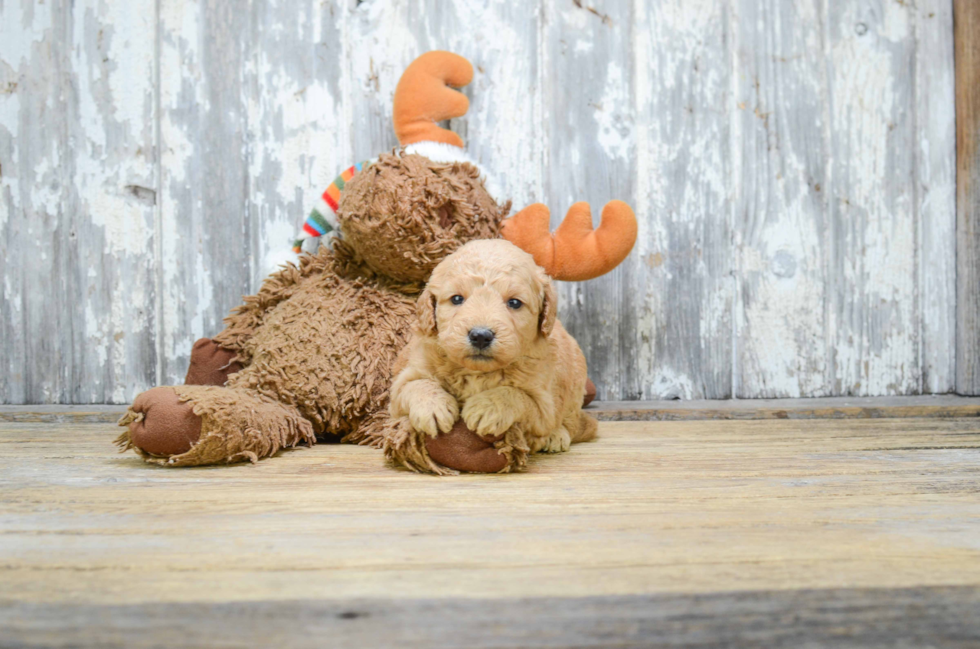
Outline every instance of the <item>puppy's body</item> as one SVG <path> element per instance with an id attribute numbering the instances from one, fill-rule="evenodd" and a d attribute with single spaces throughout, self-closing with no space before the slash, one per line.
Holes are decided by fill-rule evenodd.
<path id="1" fill-rule="evenodd" d="M 484 437 L 497 438 L 515 426 L 521 429 L 532 451 L 566 451 L 572 443 L 595 438 L 597 423 L 581 410 L 586 381 L 586 359 L 575 341 L 556 320 L 556 295 L 549 279 L 528 254 L 504 240 L 471 241 L 438 265 L 417 304 L 419 320 L 411 340 L 399 359 L 397 376 L 391 388 L 391 416 L 407 417 L 414 430 L 431 435 L 449 431 L 460 416 L 469 428 Z"/>

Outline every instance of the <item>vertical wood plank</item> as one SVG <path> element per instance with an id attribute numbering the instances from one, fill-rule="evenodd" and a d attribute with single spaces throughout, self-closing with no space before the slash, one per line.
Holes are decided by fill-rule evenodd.
<path id="1" fill-rule="evenodd" d="M 830 120 L 833 160 L 830 184 L 831 258 L 827 271 L 830 289 L 829 328 L 831 336 L 830 355 L 834 369 L 832 392 L 843 395 L 879 395 L 916 393 L 921 381 L 916 282 L 920 260 L 917 249 L 914 181 L 912 165 L 915 142 L 913 100 L 914 44 L 910 3 L 884 3 L 861 0 L 838 0 L 829 3 L 827 14 Z"/>
<path id="2" fill-rule="evenodd" d="M 826 35 L 822 0 L 805 0 L 793 3 L 743 1 L 738 3 L 734 48 L 736 55 L 735 147 L 738 155 L 735 188 L 736 240 L 738 244 L 737 397 L 764 398 L 830 395 L 828 354 L 827 269 L 829 251 L 828 192 L 830 145 L 825 53 Z"/>
<path id="3" fill-rule="evenodd" d="M 745 397 L 785 397 L 836 394 L 894 394 L 947 391 L 951 385 L 952 283 L 950 134 L 948 45 L 941 37 L 948 6 L 941 2 L 912 5 L 853 2 L 832 2 L 824 17 L 821 3 L 748 3 L 740 4 L 739 110 L 740 189 L 738 230 L 742 239 L 740 259 L 739 395 Z"/>
<path id="4" fill-rule="evenodd" d="M 160 0 L 160 127 L 161 164 L 160 191 L 160 304 L 162 324 L 160 380 L 164 383 L 182 382 L 194 339 L 219 332 L 224 315 L 251 289 L 252 261 L 248 213 L 248 152 L 245 97 L 245 74 L 249 13 L 238 4 L 221 0 Z"/>
<path id="5" fill-rule="evenodd" d="M 131 0 L 122 4 L 95 0 L 74 0 L 70 5 L 70 48 L 71 82 L 67 89 L 71 104 L 67 123 L 73 174 L 67 228 L 68 294 L 75 297 L 63 305 L 70 312 L 71 354 L 70 403 L 124 403 L 155 383 L 157 365 L 155 223 L 157 169 L 155 141 L 156 97 L 155 86 L 155 0 Z"/>
<path id="6" fill-rule="evenodd" d="M 919 308 L 921 393 L 945 393 L 955 390 L 956 368 L 956 140 L 954 50 L 950 35 L 953 31 L 953 3 L 949 0 L 919 0 L 914 4 L 915 56 L 914 83 L 915 139 L 914 158 L 919 267 L 917 286 Z"/>
<path id="7" fill-rule="evenodd" d="M 730 111 L 732 104 L 730 4 L 724 0 L 635 2 L 635 6 L 634 64 L 636 71 L 637 190 L 635 202 L 640 228 L 637 246 L 628 262 L 634 274 L 625 289 L 630 294 L 637 323 L 624 342 L 624 352 L 635 355 L 644 398 L 727 398 L 732 396 L 732 268 Z"/>
<path id="8" fill-rule="evenodd" d="M 632 45 L 633 6 L 622 2 L 566 2 L 562 0 L 545 0 L 543 12 L 543 53 L 541 82 L 543 93 L 542 134 L 547 138 L 544 164 L 545 202 L 552 210 L 552 228 L 557 227 L 569 207 L 578 200 L 591 203 L 596 221 L 603 203 L 616 197 L 634 205 L 635 115 Z M 584 283 L 562 284 L 559 288 L 559 315 L 564 325 L 577 340 L 586 354 L 590 378 L 594 381 L 600 399 L 640 398 L 642 391 L 637 378 L 635 358 L 626 340 L 634 322 L 631 294 L 624 303 L 627 270 L 620 268 L 601 278 Z"/>
<path id="9" fill-rule="evenodd" d="M 3 336 L 0 354 L 0 401 L 7 403 L 57 403 L 70 401 L 71 353 L 71 322 L 68 309 L 63 308 L 67 295 L 69 230 L 68 224 L 70 205 L 65 199 L 71 182 L 69 145 L 67 141 L 68 97 L 64 91 L 64 81 L 69 75 L 66 43 L 68 18 L 63 3 L 36 4 L 30 0 L 9 0 L 3 4 L 0 20 L 0 181 L 0 274 L 3 284 L 0 305 L 0 325 Z"/>
<path id="10" fill-rule="evenodd" d="M 299 0 L 251 0 L 249 50 L 246 67 L 248 143 L 248 211 L 251 258 L 250 292 L 257 290 L 265 277 L 290 253 L 292 243 L 316 198 L 341 170 L 357 162 L 350 152 L 350 125 L 345 118 L 347 101 L 343 78 L 348 0 L 311 3 Z"/>
<path id="11" fill-rule="evenodd" d="M 150 0 L 119 4 L 80 0 L 76 2 L 9 3 L 3 9 L 3 136 L 0 140 L 0 176 L 4 177 L 2 228 L 4 249 L 3 356 L 7 358 L 0 394 L 4 402 L 120 403 L 154 383 L 156 362 L 154 222 L 155 178 L 154 3 Z"/>
<path id="12" fill-rule="evenodd" d="M 980 145 L 980 44 L 980 5 L 970 0 L 954 0 L 956 104 L 957 144 L 957 242 L 956 391 L 961 394 L 980 394 Z"/>
<path id="13" fill-rule="evenodd" d="M 349 81 L 346 89 L 350 98 L 347 123 L 351 124 L 350 138 L 353 157 L 357 160 L 370 159 L 395 147 L 398 143 L 393 130 L 391 112 L 393 94 L 401 73 L 414 58 L 431 48 L 426 45 L 424 31 L 413 29 L 420 24 L 424 24 L 425 17 L 407 0 L 395 0 L 391 2 L 362 2 L 354 7 L 350 22 L 348 55 Z"/>

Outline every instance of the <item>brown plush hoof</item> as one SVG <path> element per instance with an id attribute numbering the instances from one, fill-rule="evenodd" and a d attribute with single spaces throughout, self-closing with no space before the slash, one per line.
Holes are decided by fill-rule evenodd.
<path id="1" fill-rule="evenodd" d="M 597 392 L 596 387 L 592 381 L 587 378 L 584 397 L 583 400 L 583 408 L 587 406 L 595 399 Z"/>
<path id="2" fill-rule="evenodd" d="M 210 338 L 201 338 L 195 342 L 192 348 L 190 363 L 185 379 L 185 385 L 207 385 L 224 386 L 230 375 L 239 371 L 243 368 L 240 363 L 231 361 L 237 354 L 220 346 Z"/>
<path id="3" fill-rule="evenodd" d="M 460 419 L 448 433 L 440 433 L 437 437 L 425 436 L 426 449 L 431 459 L 446 467 L 460 471 L 480 473 L 497 473 L 507 466 L 507 458 L 497 452 L 493 444 L 504 436 L 484 439 L 468 428 Z"/>
<path id="4" fill-rule="evenodd" d="M 149 454 L 164 456 L 178 455 L 187 452 L 200 437 L 202 422 L 201 418 L 193 413 L 191 404 L 187 402 L 181 403 L 175 391 L 167 387 L 157 387 L 141 393 L 134 401 L 129 410 L 143 416 L 128 424 L 132 445 Z"/>

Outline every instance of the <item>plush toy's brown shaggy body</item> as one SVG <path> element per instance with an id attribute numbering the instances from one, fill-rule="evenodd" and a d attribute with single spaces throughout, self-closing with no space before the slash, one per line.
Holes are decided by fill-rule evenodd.
<path id="1" fill-rule="evenodd" d="M 483 188 L 477 169 L 465 163 L 439 164 L 420 156 L 386 154 L 350 182 L 343 195 L 338 216 L 343 239 L 336 241 L 332 251 L 323 246 L 317 256 L 303 256 L 298 267 L 288 266 L 267 279 L 258 294 L 248 297 L 226 320 L 226 329 L 213 338 L 213 345 L 198 341 L 188 374 L 217 382 L 225 378 L 219 367 L 233 361 L 243 367 L 222 385 L 190 385 L 154 388 L 137 398 L 122 422 L 128 426 L 118 442 L 126 448 L 134 447 L 149 461 L 175 466 L 207 464 L 262 458 L 317 437 L 338 436 L 349 442 L 378 442 L 387 410 L 393 363 L 409 336 L 416 298 L 434 265 L 468 240 L 496 237 L 508 206 L 499 206 Z M 158 438 L 169 437 L 172 443 L 161 446 Z M 171 414 L 176 402 L 185 413 Z"/>

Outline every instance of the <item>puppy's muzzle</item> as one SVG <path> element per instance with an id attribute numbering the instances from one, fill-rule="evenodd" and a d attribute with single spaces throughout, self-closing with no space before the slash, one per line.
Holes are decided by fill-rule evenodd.
<path id="1" fill-rule="evenodd" d="M 495 333 L 488 328 L 478 327 L 471 329 L 468 333 L 468 338 L 471 346 L 478 350 L 483 350 L 489 347 L 492 343 L 495 337 Z"/>

